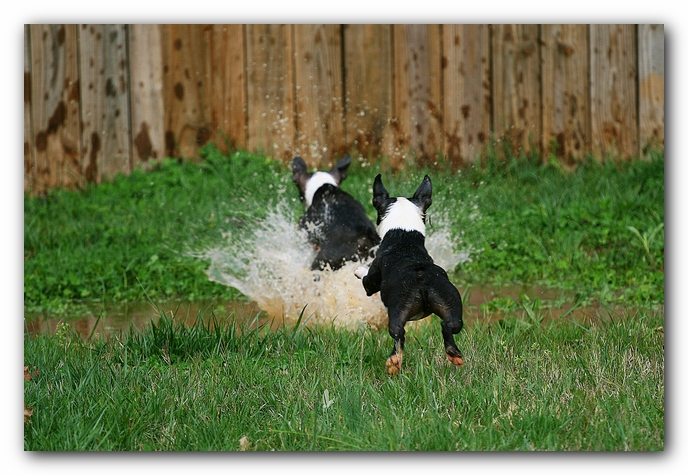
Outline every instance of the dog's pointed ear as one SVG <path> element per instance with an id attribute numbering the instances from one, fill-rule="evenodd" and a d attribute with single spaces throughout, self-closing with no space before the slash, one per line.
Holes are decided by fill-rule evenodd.
<path id="1" fill-rule="evenodd" d="M 388 199 L 389 197 L 388 193 L 385 187 L 382 182 L 381 175 L 382 174 L 378 174 L 374 179 L 373 190 L 373 204 L 376 210 L 379 210 Z"/>
<path id="2" fill-rule="evenodd" d="M 429 208 L 432 203 L 432 185 L 430 177 L 427 175 L 425 175 L 424 179 L 410 200 L 420 207 L 423 212 L 424 212 Z"/>
<path id="3" fill-rule="evenodd" d="M 295 156 L 292 162 L 293 181 L 301 192 L 305 191 L 306 184 L 308 180 L 307 165 L 305 161 L 299 156 Z"/>
<path id="4" fill-rule="evenodd" d="M 351 158 L 349 155 L 345 155 L 332 169 L 329 173 L 333 176 L 337 184 L 338 185 L 346 179 L 347 175 L 347 170 L 351 163 Z"/>

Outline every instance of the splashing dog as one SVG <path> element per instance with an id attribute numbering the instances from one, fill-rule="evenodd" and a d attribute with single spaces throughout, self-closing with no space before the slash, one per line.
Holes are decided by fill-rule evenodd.
<path id="1" fill-rule="evenodd" d="M 306 211 L 299 221 L 299 226 L 307 231 L 309 241 L 318 251 L 310 268 L 314 270 L 323 270 L 328 267 L 335 271 L 340 268 L 348 261 L 359 261 L 372 256 L 371 249 L 380 243 L 380 238 L 374 226 L 367 216 L 361 203 L 338 187 L 346 177 L 350 161 L 350 156 L 343 157 L 329 172 L 318 171 L 308 174 L 306 161 L 297 156 L 292 161 L 293 180 L 297 187 L 302 201 L 306 207 Z"/>
<path id="2" fill-rule="evenodd" d="M 433 313 L 440 317 L 445 349 L 449 361 L 458 367 L 463 364 L 462 354 L 455 342 L 454 335 L 460 332 L 463 326 L 461 297 L 455 286 L 450 282 L 444 269 L 434 263 L 425 246 L 425 213 L 432 202 L 432 182 L 427 174 L 411 198 L 390 198 L 379 174 L 375 178 L 373 190 L 373 204 L 378 214 L 377 222 L 379 235 L 382 240 L 370 268 L 360 266 L 353 272 L 360 278 L 368 296 L 380 292 L 381 299 L 388 313 L 389 334 L 394 340 L 394 347 L 385 365 L 389 374 L 397 374 L 401 368 L 405 335 L 404 327 L 407 322 L 424 318 Z"/>

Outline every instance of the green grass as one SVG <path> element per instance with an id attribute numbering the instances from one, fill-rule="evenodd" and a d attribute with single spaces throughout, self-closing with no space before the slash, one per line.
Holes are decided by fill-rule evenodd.
<path id="1" fill-rule="evenodd" d="M 392 345 L 386 331 L 294 326 L 269 331 L 235 319 L 220 306 L 209 306 L 192 325 L 163 316 L 143 330 L 83 339 L 66 323 L 53 334 L 24 335 L 24 364 L 38 371 L 24 386 L 24 403 L 34 411 L 23 427 L 26 451 L 157 450 L 238 450 L 243 437 L 251 451 L 366 450 L 517 451 L 526 450 L 655 451 L 664 449 L 664 157 L 660 150 L 644 160 L 599 163 L 590 159 L 573 170 L 538 163 L 537 157 L 513 157 L 501 162 L 493 152 L 485 163 L 455 171 L 441 164 L 394 173 L 382 164 L 355 160 L 343 188 L 359 199 L 373 218 L 370 187 L 379 171 L 391 195 L 411 195 L 426 172 L 432 176 L 434 191 L 428 226 L 449 225 L 455 247 L 470 251 L 471 260 L 447 271 L 461 291 L 485 284 L 497 286 L 494 299 L 480 307 L 487 316 L 501 319 L 471 320 L 456 340 L 466 359 L 461 370 L 447 364 L 436 317 L 408 327 L 403 371 L 390 378 L 383 367 Z M 226 157 L 209 145 L 200 164 L 167 159 L 151 172 L 139 171 L 81 191 L 56 190 L 43 197 L 24 196 L 24 304 L 27 315 L 36 309 L 61 314 L 66 321 L 87 303 L 194 301 L 244 298 L 236 290 L 209 281 L 204 271 L 210 262 L 193 257 L 191 252 L 221 243 L 226 230 L 239 237 L 279 203 L 294 212 L 294 223 L 303 211 L 287 165 L 239 150 Z M 539 285 L 565 290 L 575 305 L 596 301 L 609 310 L 602 320 L 586 323 L 565 318 L 549 319 L 547 304 L 521 296 L 518 301 L 499 295 L 499 285 Z"/>
<path id="2" fill-rule="evenodd" d="M 442 165 L 393 173 L 383 166 L 354 160 L 347 180 L 341 185 L 364 204 L 369 216 L 374 219 L 370 190 L 374 175 L 381 171 L 390 194 L 411 195 L 425 172 L 433 177 L 433 206 L 429 209 L 431 227 L 434 216 L 447 215 L 456 244 L 471 251 L 471 261 L 449 270 L 456 285 L 497 284 L 538 284 L 575 291 L 580 297 L 636 303 L 664 301 L 664 151 L 651 153 L 649 160 L 599 163 L 591 159 L 569 172 L 555 165 L 537 165 L 537 157 L 510 157 L 509 162 L 491 158 L 486 163 L 454 172 Z M 46 309 L 56 312 L 86 301 L 115 302 L 155 300 L 237 299 L 238 291 L 207 280 L 204 270 L 210 263 L 190 256 L 188 251 L 221 242 L 223 231 L 231 230 L 234 235 L 247 231 L 278 203 L 285 203 L 296 219 L 303 210 L 288 166 L 245 151 L 223 156 L 211 145 L 203 151 L 204 160 L 196 164 L 167 159 L 156 169 L 146 173 L 139 171 L 98 186 L 90 185 L 81 192 L 56 190 L 44 197 L 24 197 L 24 302 L 27 310 Z"/>
<path id="3" fill-rule="evenodd" d="M 655 451 L 664 449 L 664 398 L 663 313 L 644 309 L 609 314 L 605 321 L 583 324 L 566 319 L 543 322 L 543 312 L 524 319 L 509 315 L 497 324 L 472 324 L 456 339 L 466 358 L 461 370 L 446 363 L 437 318 L 409 327 L 402 373 L 390 378 L 383 365 L 392 343 L 386 332 L 295 326 L 272 331 L 208 314 L 189 327 L 179 319 L 162 317 L 150 329 L 84 341 L 66 324 L 55 335 L 24 339 L 25 365 L 39 369 L 38 375 L 25 383 L 24 402 L 35 410 L 24 430 L 25 451 L 155 450 L 173 451 L 236 451 L 245 436 L 252 451 L 386 451 L 391 450 L 460 451 Z"/>

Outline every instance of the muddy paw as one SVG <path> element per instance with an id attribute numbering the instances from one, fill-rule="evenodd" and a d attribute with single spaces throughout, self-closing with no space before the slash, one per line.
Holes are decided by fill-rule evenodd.
<path id="1" fill-rule="evenodd" d="M 389 374 L 392 375 L 396 374 L 400 371 L 402 359 L 400 355 L 395 354 L 395 355 L 390 356 L 386 362 L 386 367 Z"/>
<path id="2" fill-rule="evenodd" d="M 363 266 L 359 266 L 354 270 L 354 273 L 360 280 L 368 274 L 368 268 L 367 268 Z"/>
<path id="3" fill-rule="evenodd" d="M 454 356 L 447 354 L 447 357 L 450 362 L 455 365 L 459 367 L 461 367 L 463 363 L 463 360 L 461 356 Z"/>

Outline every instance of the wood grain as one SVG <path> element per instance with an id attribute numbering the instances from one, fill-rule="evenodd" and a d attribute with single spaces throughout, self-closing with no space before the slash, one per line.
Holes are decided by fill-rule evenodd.
<path id="1" fill-rule="evenodd" d="M 238 24 L 212 25 L 212 60 L 211 64 L 212 84 L 212 121 L 219 135 L 215 139 L 217 147 L 225 153 L 231 149 L 246 148 L 247 141 L 246 86 L 245 46 L 244 35 L 245 26 Z"/>
<path id="2" fill-rule="evenodd" d="M 33 122 L 33 140 L 35 163 L 35 192 L 42 193 L 56 186 L 71 188 L 82 185 L 84 181 L 80 158 L 80 142 L 81 136 L 80 121 L 78 50 L 77 25 L 41 24 L 30 26 L 31 42 L 31 114 Z"/>
<path id="3" fill-rule="evenodd" d="M 491 99 L 489 42 L 489 27 L 485 25 L 443 25 L 443 53 L 442 64 L 443 70 L 444 126 L 444 155 L 455 166 L 461 166 L 475 162 L 482 154 L 490 133 Z"/>
<path id="4" fill-rule="evenodd" d="M 627 159 L 638 155 L 637 67 L 636 29 L 636 25 L 612 25 L 596 24 L 590 26 L 590 77 L 591 99 L 591 147 L 593 156 L 604 161 L 609 156 Z"/>
<path id="5" fill-rule="evenodd" d="M 297 131 L 295 153 L 303 157 L 309 165 L 331 168 L 338 158 L 342 157 L 346 151 L 345 147 L 342 60 L 341 53 L 341 25 L 294 25 L 294 65 L 296 120 Z"/>
<path id="6" fill-rule="evenodd" d="M 492 65 L 493 77 L 493 132 L 497 141 L 504 141 L 518 153 L 529 153 L 533 147 L 537 150 L 541 141 L 542 128 L 541 123 L 541 94 L 539 30 L 539 25 L 505 25 L 492 25 Z"/>
<path id="7" fill-rule="evenodd" d="M 443 148 L 441 84 L 441 55 L 440 48 L 441 29 L 440 25 L 394 25 L 394 114 L 392 122 L 395 126 L 396 143 L 390 157 L 391 166 L 395 168 L 414 163 L 422 165 L 436 161 Z"/>
<path id="8" fill-rule="evenodd" d="M 346 148 L 356 151 L 367 159 L 375 158 L 383 153 L 385 146 L 390 147 L 393 142 L 393 133 L 389 121 L 392 114 L 393 101 L 392 86 L 392 42 L 391 25 L 344 25 L 345 86 Z M 371 58 L 362 62 L 361 58 Z"/>
<path id="9" fill-rule="evenodd" d="M 200 148 L 215 139 L 216 129 L 212 122 L 210 84 L 210 37 L 213 28 L 209 25 L 164 25 L 162 29 L 163 59 L 163 87 L 165 110 L 165 152 L 167 156 L 198 160 Z"/>
<path id="10" fill-rule="evenodd" d="M 639 134 L 641 153 L 649 147 L 664 147 L 664 25 L 658 24 L 640 24 L 638 28 L 638 48 L 639 102 L 638 106 L 640 127 Z"/>
<path id="11" fill-rule="evenodd" d="M 591 144 L 590 93 L 587 79 L 589 75 L 589 62 L 588 25 L 564 25 L 542 25 L 542 148 L 546 160 L 550 154 L 570 165 L 583 160 Z"/>
<path id="12" fill-rule="evenodd" d="M 247 94 L 248 149 L 258 151 L 276 159 L 285 160 L 292 158 L 294 151 L 295 127 L 294 118 L 293 43 L 293 25 L 246 25 L 246 40 Z"/>
<path id="13" fill-rule="evenodd" d="M 162 39 L 162 29 L 161 25 L 134 24 L 129 26 L 130 64 L 132 143 L 132 167 L 136 167 L 149 161 L 153 162 L 163 159 L 165 148 L 163 74 Z"/>
<path id="14" fill-rule="evenodd" d="M 24 190 L 27 192 L 34 188 L 35 174 L 35 168 L 34 147 L 32 146 L 33 136 L 33 131 L 31 109 L 31 63 L 30 36 L 29 25 L 24 25 Z"/>
<path id="15" fill-rule="evenodd" d="M 129 173 L 131 169 L 131 141 L 129 99 L 129 68 L 126 41 L 126 29 L 124 25 L 85 25 L 79 25 L 79 72 L 81 84 L 82 129 L 81 135 L 82 166 L 87 180 L 98 183 L 105 179 L 111 179 L 118 173 Z"/>

